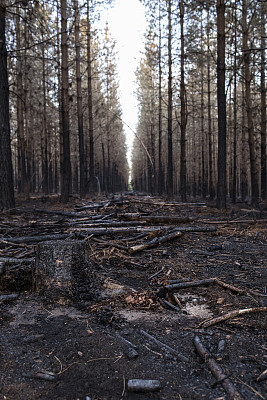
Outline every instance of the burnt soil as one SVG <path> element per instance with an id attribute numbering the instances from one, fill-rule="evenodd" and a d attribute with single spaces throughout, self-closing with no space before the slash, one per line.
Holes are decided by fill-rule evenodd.
<path id="1" fill-rule="evenodd" d="M 187 400 L 226 400 L 230 398 L 196 351 L 193 342 L 196 334 L 244 400 L 267 399 L 267 379 L 257 379 L 267 368 L 267 311 L 249 313 L 231 318 L 206 328 L 200 326 L 203 321 L 236 310 L 267 307 L 267 236 L 266 211 L 252 208 L 243 204 L 231 206 L 224 212 L 217 210 L 212 204 L 167 202 L 160 198 L 127 193 L 109 198 L 93 199 L 84 201 L 74 198 L 68 206 L 60 204 L 57 198 L 34 198 L 29 201 L 18 199 L 16 211 L 0 214 L 0 294 L 18 294 L 17 299 L 0 298 L 0 398 L 10 400 L 89 400 L 160 400 L 182 399 Z M 69 234 L 69 240 L 82 240 L 87 242 L 91 265 L 95 273 L 90 275 L 91 283 L 85 287 L 80 279 L 81 292 L 76 288 L 74 297 L 55 299 L 47 293 L 36 293 L 33 288 L 37 242 L 15 242 L 15 238 L 38 235 Z M 132 254 L 113 245 L 125 247 L 147 242 L 147 237 L 138 239 L 139 233 L 117 233 L 96 236 L 102 243 L 92 240 L 95 236 L 88 236 L 79 223 L 78 212 L 107 221 L 121 221 L 120 214 L 181 216 L 193 218 L 189 223 L 173 224 L 171 228 L 188 227 L 217 228 L 213 231 L 201 232 L 184 232 L 181 237 L 150 249 Z M 239 293 L 215 284 L 180 289 L 175 292 L 181 303 L 182 310 L 167 308 L 162 299 L 174 304 L 172 292 L 163 288 L 173 280 L 184 282 L 216 278 L 244 291 Z M 127 383 L 129 379 L 155 379 L 160 381 L 161 389 L 155 392 L 137 393 L 128 390 Z M 76 217 L 51 213 L 62 210 L 76 213 Z M 1 257 L 21 259 L 21 263 L 1 261 Z M 164 347 L 144 334 L 149 334 L 170 348 Z M 189 359 L 184 362 L 179 355 Z M 160 230 L 161 225 L 153 224 Z M 90 206 L 82 210 L 81 206 Z"/>

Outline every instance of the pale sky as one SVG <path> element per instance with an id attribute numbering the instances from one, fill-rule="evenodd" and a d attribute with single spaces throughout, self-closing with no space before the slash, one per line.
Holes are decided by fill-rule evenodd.
<path id="1" fill-rule="evenodd" d="M 117 68 L 120 84 L 120 101 L 123 113 L 123 120 L 135 131 L 137 120 L 137 101 L 133 93 L 136 89 L 135 78 L 135 72 L 142 54 L 139 52 L 144 50 L 144 41 L 143 36 L 145 32 L 146 28 L 145 10 L 143 5 L 137 0 L 115 0 L 114 5 L 108 12 L 107 17 L 109 27 L 111 35 L 116 42 L 116 50 L 118 53 Z M 124 127 L 127 137 L 128 154 L 132 143 L 134 135 L 126 125 Z"/>

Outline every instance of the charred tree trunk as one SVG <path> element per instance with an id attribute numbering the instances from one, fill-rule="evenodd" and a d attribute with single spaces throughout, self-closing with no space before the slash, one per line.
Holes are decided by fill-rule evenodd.
<path id="1" fill-rule="evenodd" d="M 173 119 L 172 115 L 173 101 L 172 76 L 172 23 L 171 19 L 172 5 L 172 1 L 168 0 L 168 126 L 167 130 L 168 134 L 168 159 L 167 190 L 167 194 L 170 199 L 173 194 L 173 142 L 172 135 L 173 137 L 172 126 Z"/>
<path id="2" fill-rule="evenodd" d="M 184 73 L 184 61 L 185 57 L 184 50 L 184 9 L 183 0 L 180 0 L 180 18 L 181 40 L 181 84 L 180 88 L 181 110 L 180 133 L 181 133 L 180 142 L 180 152 L 181 150 L 180 157 L 180 193 L 182 201 L 186 201 L 187 197 L 186 192 L 186 126 L 187 122 L 186 105 L 186 95 Z"/>
<path id="3" fill-rule="evenodd" d="M 258 173 L 256 159 L 256 153 L 254 131 L 251 98 L 251 90 L 250 83 L 251 85 L 250 62 L 250 51 L 248 45 L 248 37 L 247 14 L 247 7 L 246 0 L 242 0 L 242 11 L 243 33 L 243 48 L 244 56 L 243 63 L 244 61 L 245 85 L 245 89 L 246 109 L 248 129 L 249 148 L 250 160 L 250 168 L 251 188 L 252 204 L 257 204 L 259 199 L 259 190 Z"/>
<path id="4" fill-rule="evenodd" d="M 71 190 L 71 169 L 70 150 L 69 127 L 69 94 L 68 90 L 69 84 L 68 63 L 67 30 L 67 0 L 61 0 L 61 40 L 62 60 L 62 64 L 61 68 L 62 72 L 62 132 L 63 151 L 62 170 L 61 197 L 61 202 L 68 202 Z"/>
<path id="5" fill-rule="evenodd" d="M 266 160 L 266 89 L 265 76 L 266 64 L 265 57 L 266 35 L 266 26 L 265 28 L 266 20 L 266 3 L 261 1 L 261 198 L 265 201 L 267 194 L 266 186 L 267 182 L 266 169 L 267 165 Z"/>
<path id="6" fill-rule="evenodd" d="M 22 57 L 19 50 L 17 56 L 17 126 L 18 148 L 18 188 L 19 192 L 24 193 L 26 180 L 26 165 L 25 148 L 24 125 L 24 113 L 23 90 L 23 75 L 22 68 L 23 70 L 22 61 Z M 16 25 L 16 44 L 18 51 L 21 47 L 21 23 L 19 11 L 17 6 Z"/>
<path id="7" fill-rule="evenodd" d="M 1 108 L 0 117 L 0 210 L 5 209 L 13 208 L 15 204 L 13 182 L 12 164 L 11 157 L 10 134 L 9 113 L 9 92 L 8 85 L 7 62 L 7 53 L 5 37 L 5 0 L 0 0 L 0 77 L 0 110 Z"/>
<path id="8" fill-rule="evenodd" d="M 89 4 L 90 0 L 88 0 L 87 7 L 87 53 L 88 85 L 88 103 L 89 125 L 89 191 L 92 195 L 96 191 L 95 178 L 95 164 L 94 143 L 94 130 L 93 109 L 93 105 L 92 82 L 92 72 L 91 49 L 91 31 L 90 12 L 90 8 Z"/>
<path id="9" fill-rule="evenodd" d="M 161 194 L 163 193 L 164 185 L 164 180 L 162 162 L 162 70 L 161 49 L 161 21 L 160 4 L 160 0 L 159 2 L 159 56 L 159 65 L 158 63 L 159 72 L 158 70 L 159 76 L 159 91 L 158 120 L 158 193 Z"/>
<path id="10" fill-rule="evenodd" d="M 84 141 L 83 119 L 82 98 L 81 77 L 80 62 L 81 64 L 80 48 L 80 15 L 78 7 L 78 1 L 74 0 L 75 20 L 75 38 L 76 60 L 76 71 L 77 93 L 77 111 L 78 127 L 79 149 L 79 170 L 80 196 L 82 199 L 85 195 L 85 164 Z"/>
<path id="11" fill-rule="evenodd" d="M 224 0 L 217 0 L 217 91 L 218 113 L 218 171 L 217 194 L 217 207 L 220 209 L 226 209 L 226 106 L 225 83 L 225 4 Z"/>

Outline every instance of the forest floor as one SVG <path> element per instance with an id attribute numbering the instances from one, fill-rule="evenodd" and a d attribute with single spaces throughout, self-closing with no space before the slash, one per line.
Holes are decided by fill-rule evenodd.
<path id="1" fill-rule="evenodd" d="M 10 400 L 149 400 L 188 400 L 267 399 L 267 210 L 255 210 L 243 204 L 231 206 L 223 213 L 210 204 L 169 202 L 157 197 L 127 193 L 123 195 L 81 201 L 75 197 L 69 205 L 62 205 L 57 198 L 34 198 L 29 201 L 18 199 L 16 209 L 12 214 L 1 213 L 0 221 L 0 398 Z M 90 253 L 90 261 L 94 274 L 88 273 L 88 282 L 70 298 L 57 300 L 47 293 L 32 291 L 36 262 L 36 250 L 40 243 L 50 238 L 54 242 L 58 239 L 86 242 Z M 158 389 L 138 392 L 131 388 L 131 379 L 157 380 Z M 180 229 L 182 235 L 160 244 L 159 239 Z M 134 246 L 148 242 L 154 239 L 154 247 L 137 250 Z M 203 358 L 196 349 L 198 342 L 205 347 Z M 187 283 L 188 287 L 167 287 L 175 283 Z M 155 216 L 166 216 L 164 220 L 149 218 Z M 186 218 L 182 224 L 177 217 Z M 222 320 L 213 320 L 222 315 Z"/>

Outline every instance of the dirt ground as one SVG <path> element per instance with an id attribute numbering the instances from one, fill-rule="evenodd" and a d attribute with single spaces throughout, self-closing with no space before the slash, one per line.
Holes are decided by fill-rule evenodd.
<path id="1" fill-rule="evenodd" d="M 209 355 L 202 359 L 194 347 L 194 338 L 197 336 L 239 394 L 242 399 L 250 400 L 267 399 L 267 373 L 259 378 L 267 368 L 267 237 L 266 210 L 254 210 L 243 204 L 232 206 L 223 213 L 210 204 L 169 202 L 159 198 L 128 193 L 123 196 L 83 201 L 74 198 L 71 204 L 64 206 L 55 198 L 33 199 L 27 202 L 19 199 L 17 208 L 12 214 L 0 214 L 0 397 L 9 400 L 149 400 L 217 400 L 230 399 L 221 381 L 211 374 L 207 362 Z M 90 285 L 85 286 L 71 298 L 56 300 L 46 292 L 38 293 L 32 290 L 36 263 L 37 240 L 16 242 L 16 237 L 41 237 L 45 234 L 68 234 L 71 240 L 86 240 L 93 272 L 90 276 Z M 121 215 L 129 213 L 141 216 L 173 216 L 192 218 L 188 223 L 167 225 L 176 229 L 180 227 L 207 228 L 207 232 L 185 231 L 180 237 L 133 254 L 123 248 L 149 241 L 152 235 L 141 238 L 140 233 L 109 233 L 99 236 L 87 235 L 88 221 L 82 225 L 77 213 L 86 214 L 96 222 L 89 227 L 100 227 L 98 220 L 118 222 L 122 220 Z M 129 390 L 128 381 L 133 379 L 158 380 L 161 386 L 158 391 L 138 392 Z M 165 287 L 173 282 L 188 282 L 211 279 L 215 278 L 235 288 L 223 287 L 215 282 L 173 290 Z M 251 312 L 229 318 L 205 328 L 203 322 L 230 312 L 250 308 Z M 162 228 L 162 223 L 141 225 L 141 231 L 146 227 Z M 54 212 L 74 212 L 73 217 Z M 18 294 L 16 298 L 2 297 L 9 294 Z M 3 258 L 21 259 L 18 263 Z M 171 309 L 166 300 L 176 307 Z"/>

